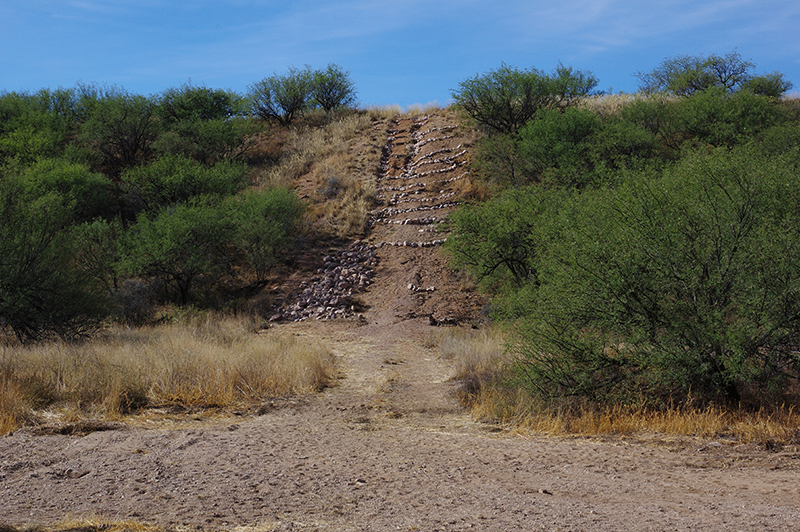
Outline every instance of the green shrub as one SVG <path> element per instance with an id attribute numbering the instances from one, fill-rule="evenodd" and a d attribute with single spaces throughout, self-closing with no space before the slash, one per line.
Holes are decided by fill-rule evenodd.
<path id="1" fill-rule="evenodd" d="M 571 192 L 538 186 L 506 191 L 483 205 L 463 209 L 453 215 L 454 234 L 445 245 L 459 265 L 475 272 L 484 288 L 494 292 L 494 316 L 515 322 L 518 380 L 532 393 L 552 398 L 577 396 L 598 402 L 615 402 L 663 405 L 691 400 L 699 403 L 748 401 L 756 404 L 766 396 L 780 396 L 800 374 L 800 266 L 794 258 L 800 250 L 800 190 L 798 154 L 766 155 L 758 147 L 749 146 L 692 153 L 657 177 L 629 172 L 617 187 Z"/>
<path id="2" fill-rule="evenodd" d="M 731 147 L 746 142 L 765 129 L 779 124 L 785 119 L 785 115 L 772 99 L 745 91 L 731 96 L 717 90 L 708 90 L 674 103 L 676 110 L 672 125 L 675 137 L 696 144 L 709 144 L 716 147 L 721 146 Z"/>
<path id="3" fill-rule="evenodd" d="M 337 65 L 333 64 L 329 64 L 325 70 L 317 70 L 313 72 L 311 82 L 311 88 L 313 103 L 322 108 L 327 114 L 336 109 L 353 106 L 356 102 L 356 95 L 355 86 L 349 76 L 349 72 L 344 71 Z"/>
<path id="4" fill-rule="evenodd" d="M 156 105 L 154 99 L 129 93 L 125 90 L 116 88 L 108 89 L 87 88 L 82 100 L 86 102 L 87 116 L 81 127 L 80 139 L 99 154 L 101 170 L 117 178 L 123 170 L 146 162 L 151 154 L 151 145 L 160 132 L 160 124 L 155 115 Z"/>
<path id="5" fill-rule="evenodd" d="M 0 329 L 10 329 L 22 341 L 31 341 L 54 336 L 71 339 L 87 336 L 96 331 L 107 314 L 107 301 L 100 286 L 75 263 L 76 240 L 70 231 L 70 224 L 74 216 L 74 201 L 53 191 L 44 194 L 30 195 L 16 177 L 2 177 L 0 192 L 0 256 Z"/>
<path id="6" fill-rule="evenodd" d="M 515 135 L 493 135 L 483 140 L 479 149 L 477 167 L 480 173 L 503 186 L 518 186 L 537 183 L 553 186 L 577 188 L 610 184 L 619 180 L 622 171 L 663 165 L 657 155 L 655 136 L 641 126 L 614 116 L 602 117 L 594 111 L 580 108 L 569 108 L 565 110 L 543 109 Z"/>
<path id="7" fill-rule="evenodd" d="M 228 246 L 234 229 L 231 220 L 222 213 L 219 207 L 205 203 L 198 198 L 188 203 L 175 205 L 162 209 L 153 220 L 142 214 L 126 235 L 120 267 L 131 276 L 141 276 L 157 278 L 176 290 L 181 304 L 187 304 L 190 300 L 192 286 L 198 278 L 202 278 L 213 284 L 223 272 L 226 265 L 230 263 Z"/>
<path id="8" fill-rule="evenodd" d="M 504 64 L 498 69 L 482 75 L 477 75 L 461 82 L 457 90 L 452 91 L 453 100 L 462 110 L 479 123 L 497 132 L 504 133 L 514 133 L 535 116 L 537 110 L 559 106 L 567 106 L 591 92 L 597 84 L 597 80 L 590 72 L 576 71 L 560 64 L 553 74 L 549 75 L 538 69 L 521 70 Z"/>
<path id="9" fill-rule="evenodd" d="M 795 207 L 800 197 L 796 163 L 778 158 L 764 159 L 748 149 L 731 153 L 725 150 L 691 156 L 656 181 L 632 180 L 618 190 L 579 195 L 560 218 L 559 236 L 540 266 L 540 287 L 528 287 L 530 313 L 522 330 L 523 370 L 534 390 L 551 395 L 581 395 L 596 400 L 641 400 L 680 401 L 692 396 L 701 401 L 739 401 L 747 388 L 782 389 L 800 373 L 800 361 L 793 347 L 800 338 L 800 267 L 793 258 L 800 249 L 800 215 Z"/>
<path id="10" fill-rule="evenodd" d="M 121 177 L 127 195 L 126 203 L 135 213 L 142 209 L 150 213 L 156 213 L 163 207 L 176 203 L 185 201 L 196 196 L 208 196 L 222 198 L 237 193 L 245 186 L 246 170 L 245 164 L 225 161 L 210 167 L 180 155 L 162 157 L 147 165 L 126 170 Z"/>
<path id="11" fill-rule="evenodd" d="M 178 88 L 171 88 L 164 91 L 159 98 L 156 113 L 167 126 L 181 122 L 224 120 L 245 115 L 246 105 L 243 97 L 235 93 L 218 89 L 212 89 L 203 86 L 197 87 L 190 84 L 185 84 Z"/>
<path id="12" fill-rule="evenodd" d="M 453 233 L 446 241 L 445 247 L 457 266 L 468 269 L 475 274 L 481 287 L 494 289 L 503 294 L 513 292 L 529 284 L 537 285 L 539 281 L 539 254 L 546 250 L 551 226 L 566 193 L 556 190 L 545 190 L 539 186 L 507 190 L 495 198 L 481 205 L 461 208 L 450 215 Z"/>
<path id="13" fill-rule="evenodd" d="M 288 74 L 282 75 L 275 74 L 251 85 L 248 94 L 252 114 L 264 120 L 275 120 L 284 125 L 288 125 L 307 110 L 313 93 L 313 73 L 309 66 L 302 70 L 290 68 Z"/>
<path id="14" fill-rule="evenodd" d="M 113 192 L 113 186 L 110 180 L 102 174 L 92 172 L 85 165 L 73 163 L 62 159 L 41 159 L 25 169 L 21 177 L 21 181 L 27 192 L 33 196 L 40 196 L 52 192 L 57 192 L 69 201 L 74 203 L 74 222 L 79 223 L 99 217 L 108 217 L 112 216 L 117 207 Z"/>
<path id="15" fill-rule="evenodd" d="M 225 205 L 234 226 L 233 243 L 244 255 L 259 281 L 263 281 L 273 265 L 292 249 L 303 211 L 303 205 L 295 193 L 288 189 L 279 188 L 260 191 L 251 191 L 239 196 L 231 197 Z"/>
<path id="16" fill-rule="evenodd" d="M 648 72 L 640 72 L 636 74 L 640 81 L 640 91 L 647 93 L 668 93 L 680 96 L 690 96 L 708 90 L 713 89 L 728 93 L 744 91 L 777 98 L 793 87 L 791 83 L 784 79 L 782 74 L 776 72 L 768 75 L 757 76 L 751 72 L 755 66 L 752 62 L 744 60 L 738 52 L 731 52 L 724 56 L 711 55 L 707 57 L 686 55 L 665 59 L 658 67 Z"/>
<path id="17" fill-rule="evenodd" d="M 197 120 L 186 120 L 176 123 L 169 129 L 161 133 L 152 144 L 152 149 L 156 154 L 165 155 L 177 155 L 193 159 L 208 166 L 212 166 L 221 161 L 228 160 L 238 160 L 247 154 L 248 136 L 258 130 L 259 126 L 251 120 L 241 119 L 224 120 L 226 119 L 204 120 Z"/>
<path id="18" fill-rule="evenodd" d="M 790 120 L 790 115 L 775 100 L 746 91 L 733 94 L 728 94 L 721 90 L 712 88 L 678 100 L 656 97 L 637 100 L 624 107 L 621 114 L 622 119 L 645 129 L 654 135 L 661 145 L 664 154 L 674 159 L 680 155 L 680 151 L 688 146 L 693 147 L 708 145 L 713 147 L 726 146 L 730 147 L 747 142 L 756 137 L 760 132 Z"/>
<path id="19" fill-rule="evenodd" d="M 189 85 L 165 90 L 158 101 L 156 112 L 163 126 L 163 130 L 152 145 L 154 151 L 162 154 L 181 155 L 192 158 L 207 165 L 212 165 L 221 160 L 237 158 L 245 152 L 247 135 L 256 131 L 255 123 L 245 118 L 247 113 L 247 101 L 243 96 L 230 92 Z"/>

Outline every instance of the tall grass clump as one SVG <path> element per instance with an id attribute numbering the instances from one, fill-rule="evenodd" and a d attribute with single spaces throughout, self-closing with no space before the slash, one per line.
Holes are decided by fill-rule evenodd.
<path id="1" fill-rule="evenodd" d="M 334 370 L 334 359 L 329 349 L 321 343 L 281 334 L 257 334 L 250 318 L 207 316 L 186 322 L 136 329 L 116 327 L 97 339 L 77 344 L 56 342 L 27 346 L 6 346 L 0 373 L 0 427 L 6 432 L 24 423 L 35 422 L 38 414 L 46 410 L 61 416 L 115 418 L 149 407 L 168 405 L 181 405 L 202 408 L 257 404 L 271 397 L 313 392 L 324 388 L 331 380 Z"/>

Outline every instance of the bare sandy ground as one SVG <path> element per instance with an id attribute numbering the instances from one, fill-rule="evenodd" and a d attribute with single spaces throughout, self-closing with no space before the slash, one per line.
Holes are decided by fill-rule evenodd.
<path id="1" fill-rule="evenodd" d="M 342 373 L 337 385 L 315 396 L 276 400 L 257 411 L 237 416 L 147 414 L 113 430 L 47 435 L 28 429 L 0 438 L 0 522 L 15 526 L 46 525 L 63 519 L 96 517 L 154 523 L 169 529 L 237 529 L 325 531 L 466 530 L 660 531 L 664 530 L 793 531 L 800 529 L 800 448 L 769 452 L 752 445 L 688 440 L 562 439 L 518 434 L 494 425 L 478 423 L 458 404 L 452 366 L 425 343 L 432 317 L 461 319 L 475 307 L 475 294 L 462 291 L 436 249 L 386 245 L 378 249 L 381 261 L 374 283 L 363 297 L 365 322 L 310 322 L 281 324 L 268 331 L 323 338 L 338 356 Z M 411 226 L 388 225 L 370 235 L 370 243 L 398 241 Z M 395 124 L 398 151 L 407 133 L 418 124 Z M 409 289 L 409 285 L 437 288 L 429 292 Z M 443 195 L 437 186 L 430 197 Z"/>
<path id="2" fill-rule="evenodd" d="M 800 452 L 769 453 L 752 447 L 698 442 L 632 442 L 524 437 L 473 421 L 452 396 L 457 384 L 448 381 L 452 369 L 431 350 L 420 346 L 428 325 L 422 318 L 360 327 L 301 324 L 281 326 L 296 333 L 323 336 L 333 344 L 346 369 L 339 385 L 317 396 L 282 402 L 262 416 L 174 421 L 82 435 L 37 435 L 24 430 L 0 439 L 0 516 L 11 525 L 44 524 L 70 516 L 153 522 L 169 528 L 190 524 L 213 530 L 245 526 L 273 530 L 587 530 L 797 530 L 800 519 Z"/>

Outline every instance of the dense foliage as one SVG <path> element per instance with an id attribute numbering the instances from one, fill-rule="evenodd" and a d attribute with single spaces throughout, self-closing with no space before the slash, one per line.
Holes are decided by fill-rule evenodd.
<path id="1" fill-rule="evenodd" d="M 262 284 L 273 267 L 292 251 L 304 206 L 289 189 L 248 190 L 253 140 L 269 126 L 250 114 L 253 102 L 246 96 L 227 91 L 188 84 L 151 96 L 136 95 L 119 87 L 81 84 L 69 89 L 0 93 L 0 306 L 0 330 L 14 333 L 23 342 L 55 336 L 71 339 L 92 335 L 109 316 L 146 322 L 155 302 L 190 304 L 231 300 L 242 287 Z M 354 89 L 346 74 L 333 64 L 312 79 L 318 104 L 331 112 L 353 103 Z"/>
<path id="2" fill-rule="evenodd" d="M 495 196 L 486 202 L 465 208 L 451 216 L 455 234 L 446 245 L 457 264 L 475 273 L 482 287 L 492 294 L 493 317 L 514 326 L 513 348 L 519 355 L 514 373 L 516 381 L 531 393 L 548 398 L 578 397 L 601 403 L 662 405 L 719 401 L 754 405 L 791 400 L 800 379 L 800 269 L 795 258 L 800 246 L 800 118 L 791 103 L 747 89 L 749 64 L 737 63 L 738 55 L 726 57 L 730 72 L 741 71 L 737 83 L 711 82 L 676 99 L 659 95 L 637 97 L 613 113 L 595 111 L 590 104 L 565 109 L 541 107 L 513 132 L 489 135 L 480 148 L 476 169 L 494 185 Z M 686 61 L 670 64 L 670 75 L 693 76 L 700 62 Z"/>
<path id="3" fill-rule="evenodd" d="M 751 70 L 756 66 L 751 62 L 743 59 L 738 52 L 731 52 L 724 56 L 712 55 L 707 57 L 684 55 L 665 59 L 659 66 L 648 72 L 637 73 L 640 83 L 640 90 L 647 93 L 665 92 L 679 96 L 688 96 L 713 88 L 728 92 L 749 91 L 763 96 L 779 97 L 793 87 L 790 81 L 784 79 L 782 74 L 776 72 L 764 75 L 755 75 Z"/>
<path id="4" fill-rule="evenodd" d="M 596 87 L 598 81 L 590 72 L 576 71 L 560 64 L 553 73 L 549 74 L 534 68 L 522 70 L 504 64 L 498 69 L 482 75 L 477 75 L 461 82 L 457 90 L 452 91 L 453 99 L 457 106 L 482 125 L 500 133 L 513 133 L 530 120 L 541 109 L 570 106 L 589 93 Z"/>
<path id="5" fill-rule="evenodd" d="M 312 108 L 319 107 L 327 112 L 354 105 L 356 100 L 355 88 L 349 74 L 333 63 L 323 70 L 313 70 L 307 66 L 303 69 L 290 68 L 286 75 L 274 74 L 248 87 L 252 114 L 266 120 L 275 120 L 284 125 L 292 123 L 296 118 Z"/>

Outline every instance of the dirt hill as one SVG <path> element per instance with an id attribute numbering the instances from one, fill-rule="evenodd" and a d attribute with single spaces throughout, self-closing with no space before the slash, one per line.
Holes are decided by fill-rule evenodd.
<path id="1" fill-rule="evenodd" d="M 474 420 L 457 400 L 452 362 L 441 357 L 429 338 L 439 324 L 469 326 L 479 320 L 482 303 L 468 281 L 449 270 L 439 245 L 447 237 L 436 224 L 462 200 L 470 152 L 469 137 L 445 112 L 403 117 L 377 124 L 388 140 L 375 166 L 375 188 L 382 203 L 372 214 L 374 227 L 358 244 L 319 248 L 310 266 L 272 289 L 283 295 L 268 334 L 286 333 L 320 339 L 332 347 L 342 368 L 339 383 L 318 395 L 272 401 L 255 415 L 174 417 L 153 424 L 132 422 L 77 434 L 41 434 L 27 428 L 0 439 L 0 521 L 15 526 L 52 523 L 70 517 L 83 520 L 81 530 L 98 530 L 105 521 L 152 523 L 166 529 L 354 531 L 419 530 L 605 530 L 796 530 L 800 518 L 799 457 L 797 452 L 770 453 L 728 442 L 559 439 L 525 435 Z"/>

